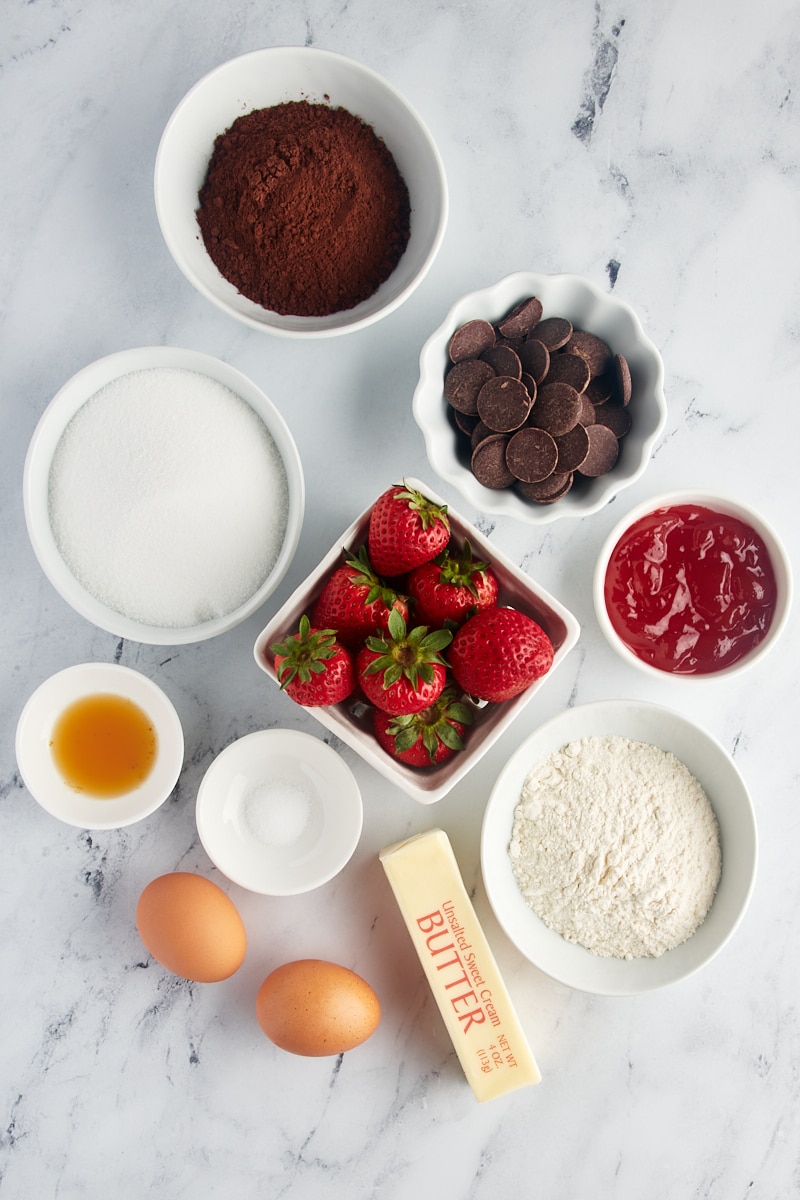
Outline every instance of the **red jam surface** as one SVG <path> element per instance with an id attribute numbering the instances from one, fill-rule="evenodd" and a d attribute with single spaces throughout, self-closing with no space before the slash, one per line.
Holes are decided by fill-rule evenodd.
<path id="1" fill-rule="evenodd" d="M 776 584 L 771 560 L 762 539 L 747 523 L 701 506 L 687 504 L 658 509 L 635 522 L 615 546 L 606 571 L 605 600 L 609 618 L 619 637 L 638 658 L 658 669 L 674 674 L 709 674 L 736 663 L 762 641 L 772 621 L 776 599 Z"/>

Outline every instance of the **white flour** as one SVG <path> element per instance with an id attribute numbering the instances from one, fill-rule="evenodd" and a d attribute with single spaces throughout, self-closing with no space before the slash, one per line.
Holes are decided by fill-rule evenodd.
<path id="1" fill-rule="evenodd" d="M 704 790 L 682 762 L 657 747 L 616 736 L 580 738 L 547 757 L 529 773 L 516 808 L 509 852 L 515 877 L 528 904 L 551 929 L 598 955 L 618 958 L 657 957 L 690 937 L 706 917 L 719 882 L 721 867 L 718 824 Z"/>

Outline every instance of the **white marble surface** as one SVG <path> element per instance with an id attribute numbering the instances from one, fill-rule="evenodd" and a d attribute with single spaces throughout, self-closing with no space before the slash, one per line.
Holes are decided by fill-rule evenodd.
<path id="1" fill-rule="evenodd" d="M 0 444 L 3 583 L 0 804 L 2 1020 L 0 1190 L 9 1199 L 254 1197 L 491 1200 L 508 1192 L 557 1200 L 657 1197 L 772 1200 L 800 1195 L 800 1017 L 796 622 L 767 664 L 736 682 L 696 692 L 675 682 L 656 685 L 621 665 L 603 642 L 589 602 L 592 564 L 604 535 L 627 508 L 662 489 L 697 484 L 743 495 L 779 528 L 797 561 L 796 474 L 800 426 L 800 13 L 795 0 L 668 0 L 463 3 L 210 0 L 5 0 L 0 38 L 3 202 Z M 363 841 L 344 874 L 308 897 L 270 900 L 227 885 L 248 924 L 249 951 L 242 971 L 222 985 L 177 982 L 146 957 L 132 921 L 138 892 L 153 875 L 180 867 L 217 877 L 196 836 L 193 801 L 204 769 L 231 739 L 260 727 L 323 728 L 270 687 L 251 659 L 259 629 L 356 513 L 402 473 L 432 480 L 409 408 L 421 345 L 459 294 L 522 268 L 582 273 L 632 303 L 665 358 L 669 427 L 645 477 L 600 515 L 539 530 L 464 513 L 579 616 L 583 637 L 559 673 L 479 767 L 433 810 L 417 805 L 342 747 L 365 795 Z M 451 221 L 440 256 L 424 285 L 397 313 L 362 333 L 311 345 L 274 339 L 236 324 L 195 293 L 176 269 L 159 236 L 152 196 L 154 150 L 173 106 L 196 79 L 223 60 L 261 45 L 304 43 L 349 54 L 382 73 L 418 108 L 439 143 L 451 186 Z M 308 515 L 297 557 L 281 589 L 255 618 L 214 642 L 170 650 L 119 642 L 72 613 L 43 577 L 25 537 L 20 478 L 27 443 L 46 402 L 72 373 L 101 354 L 152 342 L 195 347 L 222 357 L 255 379 L 288 418 L 307 470 Z M 479 876 L 479 823 L 487 792 L 505 757 L 543 718 L 598 697 L 642 697 L 693 716 L 731 751 L 752 792 L 760 829 L 760 874 L 750 909 L 732 944 L 701 974 L 660 994 L 600 1000 L 554 984 L 518 956 L 489 913 Z M 122 832 L 90 834 L 56 823 L 25 792 L 16 770 L 12 736 L 24 699 L 53 670 L 92 659 L 123 661 L 159 681 L 177 705 L 186 733 L 186 763 L 175 795 L 155 817 Z M 467 1087 L 398 918 L 375 854 L 385 843 L 437 822 L 448 830 L 544 1073 L 542 1085 L 480 1107 Z M 301 955 L 343 961 L 372 981 L 384 1004 L 380 1031 L 344 1059 L 299 1060 L 272 1047 L 254 1023 L 254 991 L 272 966 Z"/>

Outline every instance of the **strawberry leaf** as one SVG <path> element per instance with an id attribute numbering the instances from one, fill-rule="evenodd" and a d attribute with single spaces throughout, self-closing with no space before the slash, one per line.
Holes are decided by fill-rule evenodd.
<path id="1" fill-rule="evenodd" d="M 419 644 L 421 650 L 427 655 L 431 655 L 436 654 L 451 643 L 453 635 L 451 631 L 447 629 L 440 629 L 428 634 L 422 638 Z"/>
<path id="2" fill-rule="evenodd" d="M 439 739 L 452 750 L 464 750 L 464 743 L 457 729 L 448 721 L 442 721 L 436 727 L 436 733 Z"/>
<path id="3" fill-rule="evenodd" d="M 289 637 L 284 641 L 271 644 L 270 649 L 276 659 L 282 659 L 276 666 L 276 674 L 282 690 L 295 680 L 307 684 L 313 675 L 326 671 L 326 662 L 335 657 L 339 650 L 335 631 L 331 629 L 312 630 L 309 618 L 304 614 L 300 620 L 297 633 Z"/>
<path id="4" fill-rule="evenodd" d="M 418 515 L 424 529 L 430 528 L 437 520 L 442 521 L 449 530 L 449 522 L 446 505 L 438 505 L 424 496 L 419 491 L 409 487 L 404 479 L 402 490 L 396 492 L 396 499 L 407 500 L 409 508 Z"/>

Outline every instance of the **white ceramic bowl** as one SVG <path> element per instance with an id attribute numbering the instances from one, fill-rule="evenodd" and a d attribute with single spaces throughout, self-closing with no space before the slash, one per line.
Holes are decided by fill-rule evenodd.
<path id="1" fill-rule="evenodd" d="M 545 525 L 563 517 L 583 517 L 600 510 L 620 492 L 642 476 L 667 423 L 663 365 L 659 352 L 646 336 L 634 311 L 616 296 L 605 293 L 589 281 L 570 274 L 549 275 L 519 271 L 486 288 L 465 295 L 455 303 L 444 320 L 423 346 L 420 358 L 420 376 L 413 400 L 413 414 L 425 437 L 428 460 L 438 476 L 455 487 L 468 502 L 481 512 L 512 517 L 533 525 Z M 467 458 L 462 456 L 443 392 L 444 378 L 449 365 L 448 346 L 455 331 L 474 318 L 498 322 L 519 300 L 536 295 L 543 305 L 544 315 L 567 317 L 574 326 L 602 337 L 615 353 L 624 354 L 631 370 L 633 393 L 629 408 L 633 427 L 621 441 L 618 461 L 609 473 L 597 479 L 578 479 L 570 491 L 555 503 L 542 505 L 527 501 L 511 489 L 489 489 L 474 477 Z"/>
<path id="2" fill-rule="evenodd" d="M 216 757 L 202 780 L 196 803 L 196 820 L 200 839 L 210 858 L 225 876 L 250 891 L 270 895 L 293 895 L 309 891 L 331 880 L 348 863 L 359 841 L 363 818 L 361 794 L 354 776 L 341 757 L 323 741 L 300 731 L 273 729 L 248 734 L 228 746 Z"/>
<path id="3" fill-rule="evenodd" d="M 141 673 L 119 664 L 87 663 L 64 669 L 42 683 L 25 704 L 18 722 L 16 734 L 16 754 L 21 776 L 29 792 L 45 810 L 65 823 L 84 829 L 111 829 L 130 825 L 149 815 L 162 805 L 174 789 L 183 765 L 184 741 L 181 723 L 172 704 L 161 689 Z M 145 712 L 155 727 L 157 738 L 157 752 L 154 766 L 145 781 L 132 791 L 115 798 L 99 799 L 78 791 L 67 784 L 56 767 L 50 744 L 56 722 L 66 708 L 76 701 L 93 694 L 113 694 L 128 698 Z"/>
<path id="4" fill-rule="evenodd" d="M 469 728 L 466 749 L 436 767 L 416 769 L 393 758 L 380 747 L 372 732 L 372 707 L 354 698 L 335 706 L 309 709 L 313 715 L 381 774 L 422 805 L 439 801 L 481 758 L 548 681 L 578 640 L 580 627 L 572 613 L 520 569 L 473 526 L 448 505 L 452 536 L 459 545 L 467 537 L 475 557 L 491 564 L 500 584 L 499 603 L 518 607 L 536 620 L 552 640 L 555 652 L 551 671 L 510 701 L 476 706 L 473 725 Z M 296 631 L 301 615 L 308 613 L 329 574 L 340 564 L 343 546 L 354 552 L 366 542 L 371 505 L 338 538 L 316 569 L 302 582 L 257 638 L 254 648 L 256 663 L 278 686 L 269 646 Z M 414 478 L 406 477 L 406 483 L 439 504 L 444 502 L 429 486 Z"/>
<path id="5" fill-rule="evenodd" d="M 194 85 L 176 108 L 163 133 L 155 164 L 155 198 L 158 220 L 167 245 L 180 270 L 199 291 L 221 309 L 250 327 L 292 337 L 322 337 L 359 330 L 393 311 L 408 298 L 427 274 L 441 245 L 447 223 L 448 193 L 442 161 L 431 135 L 415 111 L 391 85 L 366 66 L 346 57 L 316 48 L 274 47 L 248 53 L 218 66 Z M 240 294 L 220 273 L 205 250 L 196 218 L 199 191 L 204 181 L 215 138 L 229 128 L 235 119 L 253 110 L 302 99 L 344 108 L 364 120 L 387 145 L 408 188 L 411 208 L 411 228 L 409 244 L 393 273 L 372 296 L 349 310 L 322 317 L 297 317 L 270 312 Z"/>
<path id="6" fill-rule="evenodd" d="M 730 939 L 746 911 L 754 885 L 757 862 L 757 835 L 755 817 L 747 787 L 730 757 L 715 739 L 680 715 L 660 706 L 635 701 L 608 701 L 572 708 L 542 726 L 522 743 L 502 770 L 491 793 L 484 816 L 481 841 L 482 872 L 489 902 L 502 928 L 524 956 L 552 979 L 579 990 L 602 995 L 629 995 L 654 990 L 686 978 L 708 963 Z M 723 874 L 708 916 L 693 935 L 682 944 L 656 958 L 617 959 L 598 956 L 549 929 L 525 901 L 514 876 L 508 851 L 515 810 L 525 779 L 536 764 L 570 742 L 586 736 L 620 736 L 658 746 L 681 760 L 704 788 L 719 823 Z"/>
<path id="7" fill-rule="evenodd" d="M 191 350 L 167 347 L 149 347 L 126 350 L 103 358 L 82 369 L 63 386 L 45 410 L 33 434 L 25 461 L 23 488 L 25 519 L 33 549 L 45 574 L 67 604 L 93 624 L 117 636 L 149 644 L 176 645 L 205 640 L 229 630 L 256 611 L 280 583 L 294 555 L 301 532 L 305 501 L 305 485 L 299 454 L 286 422 L 272 403 L 253 382 L 225 362 Z M 182 628 L 143 623 L 109 607 L 78 581 L 60 553 L 51 524 L 49 501 L 51 467 L 56 450 L 69 421 L 97 391 L 119 377 L 142 369 L 167 367 L 197 372 L 226 386 L 250 406 L 264 424 L 282 460 L 288 488 L 288 513 L 282 545 L 270 573 L 253 594 L 231 611 Z M 87 478 L 92 474 L 92 459 L 87 454 Z"/>
<path id="8" fill-rule="evenodd" d="M 608 642 L 625 662 L 652 678 L 663 682 L 665 678 L 684 680 L 694 684 L 712 683 L 738 675 L 761 661 L 777 642 L 789 619 L 793 591 L 791 565 L 783 543 L 771 525 L 747 504 L 718 494 L 698 489 L 685 489 L 658 495 L 636 506 L 616 524 L 604 542 L 596 565 L 593 582 L 593 600 L 598 622 Z M 665 671 L 639 658 L 628 646 L 617 631 L 609 616 L 605 595 L 606 574 L 612 553 L 625 532 L 641 518 L 660 509 L 677 505 L 697 505 L 743 522 L 757 533 L 766 547 L 774 572 L 777 592 L 775 610 L 769 629 L 761 642 L 737 662 L 710 673 L 679 674 Z"/>

